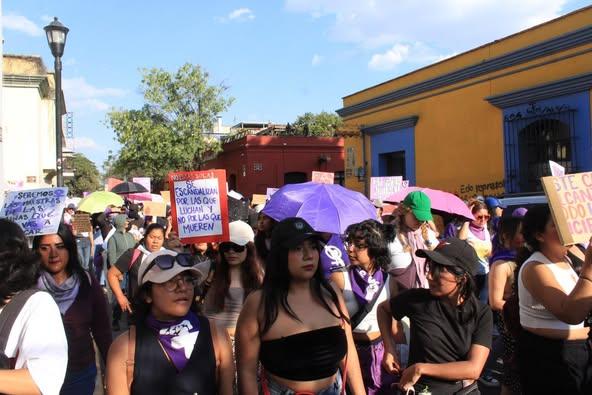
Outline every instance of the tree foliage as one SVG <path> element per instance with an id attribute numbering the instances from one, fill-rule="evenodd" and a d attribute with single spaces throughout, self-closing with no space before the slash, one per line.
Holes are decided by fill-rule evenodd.
<path id="1" fill-rule="evenodd" d="M 65 179 L 64 183 L 69 189 L 69 193 L 74 196 L 82 196 L 84 192 L 93 192 L 99 189 L 101 185 L 99 173 L 94 163 L 87 158 L 82 154 L 74 152 L 73 157 L 66 159 L 67 163 L 67 167 L 74 170 L 74 177 Z"/>
<path id="2" fill-rule="evenodd" d="M 297 117 L 296 121 L 291 125 L 291 129 L 295 135 L 326 137 L 333 137 L 337 128 L 342 125 L 342 119 L 336 114 L 323 111 L 317 114 L 307 112 Z"/>
<path id="3" fill-rule="evenodd" d="M 114 131 L 121 148 L 116 154 L 111 153 L 105 165 L 107 174 L 120 177 L 141 176 L 151 177 L 157 185 L 161 185 L 170 171 L 199 169 L 202 164 L 206 153 L 220 151 L 220 146 L 217 140 L 204 136 L 204 132 L 211 131 L 216 121 L 216 116 L 228 109 L 234 98 L 226 97 L 227 87 L 223 85 L 209 85 L 209 74 L 202 70 L 200 66 L 187 63 L 175 72 L 169 72 L 158 68 L 142 69 L 141 91 L 144 97 L 145 104 L 139 109 L 112 111 L 107 114 L 107 123 Z"/>

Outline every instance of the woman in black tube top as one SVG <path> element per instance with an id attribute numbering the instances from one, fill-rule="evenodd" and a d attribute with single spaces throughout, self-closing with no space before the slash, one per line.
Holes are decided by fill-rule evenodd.
<path id="1" fill-rule="evenodd" d="M 358 359 L 351 333 L 347 311 L 339 294 L 323 277 L 319 262 L 320 247 L 318 237 L 310 225 L 300 218 L 288 218 L 276 224 L 273 231 L 271 249 L 267 262 L 265 277 L 262 290 L 253 292 L 248 296 L 238 321 L 236 333 L 239 388 L 242 394 L 289 395 L 304 392 L 313 394 L 334 395 L 345 393 L 343 382 L 345 378 L 351 394 L 365 394 Z M 257 381 L 257 366 L 259 359 L 262 365 L 261 384 Z"/>

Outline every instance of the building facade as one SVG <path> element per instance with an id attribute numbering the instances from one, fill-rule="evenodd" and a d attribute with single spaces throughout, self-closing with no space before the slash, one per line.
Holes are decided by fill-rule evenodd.
<path id="1" fill-rule="evenodd" d="M 254 194 L 266 194 L 267 188 L 277 188 L 286 184 L 310 181 L 312 171 L 335 172 L 335 182 L 343 185 L 344 153 L 344 138 L 336 138 L 304 137 L 291 136 L 285 137 L 261 135 L 242 134 L 226 140 L 223 146 L 223 150 L 217 157 L 206 162 L 203 169 L 212 169 L 217 168 L 226 170 L 228 186 L 229 190 L 234 190 L 249 198 Z"/>
<path id="2" fill-rule="evenodd" d="M 3 55 L 2 106 L 2 152 L 0 152 L 0 165 L 3 169 L 6 190 L 39 188 L 55 185 L 56 150 L 55 121 L 55 87 L 53 73 L 49 73 L 39 56 Z M 66 148 L 66 139 L 62 136 L 63 144 Z"/>
<path id="3" fill-rule="evenodd" d="M 548 161 L 553 160 L 566 167 L 568 172 L 592 171 L 591 105 L 592 69 L 592 7 L 586 7 L 570 14 L 493 42 L 343 98 L 343 107 L 336 111 L 356 133 L 349 133 L 345 143 L 345 184 L 349 188 L 363 192 L 368 191 L 369 177 L 401 175 L 412 184 L 446 190 L 465 198 L 470 196 L 542 191 L 539 177 L 548 175 Z"/>

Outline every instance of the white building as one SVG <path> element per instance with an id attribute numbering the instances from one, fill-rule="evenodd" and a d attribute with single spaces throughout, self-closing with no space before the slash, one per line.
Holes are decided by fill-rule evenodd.
<path id="1" fill-rule="evenodd" d="M 53 73 L 48 72 L 40 56 L 3 55 L 2 106 L 2 142 L 0 154 L 0 166 L 3 170 L 7 190 L 38 188 L 55 185 L 56 150 L 55 123 L 55 86 Z M 62 134 L 62 140 L 65 147 L 66 140 Z"/>

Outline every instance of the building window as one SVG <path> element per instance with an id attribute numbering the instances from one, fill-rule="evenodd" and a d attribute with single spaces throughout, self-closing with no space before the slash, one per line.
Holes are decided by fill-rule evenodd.
<path id="1" fill-rule="evenodd" d="M 339 184 L 337 185 L 345 186 L 345 172 L 343 171 L 336 171 L 338 172 L 334 172 L 334 184 Z"/>
<path id="2" fill-rule="evenodd" d="M 308 181 L 307 174 L 302 172 L 289 172 L 284 174 L 284 184 L 292 184 L 303 183 Z"/>
<path id="3" fill-rule="evenodd" d="M 543 107 L 532 104 L 525 111 L 509 114 L 504 117 L 505 129 L 505 143 L 506 192 L 510 193 L 523 192 L 537 192 L 542 191 L 541 177 L 550 175 L 548 161 L 552 160 L 565 167 L 568 173 L 573 173 L 579 171 L 579 165 L 575 147 L 577 143 L 575 132 L 574 122 L 576 111 L 567 105 L 558 105 L 550 107 Z"/>
<path id="4" fill-rule="evenodd" d="M 254 163 L 253 166 L 253 170 L 256 171 L 263 171 L 263 163 Z"/>

